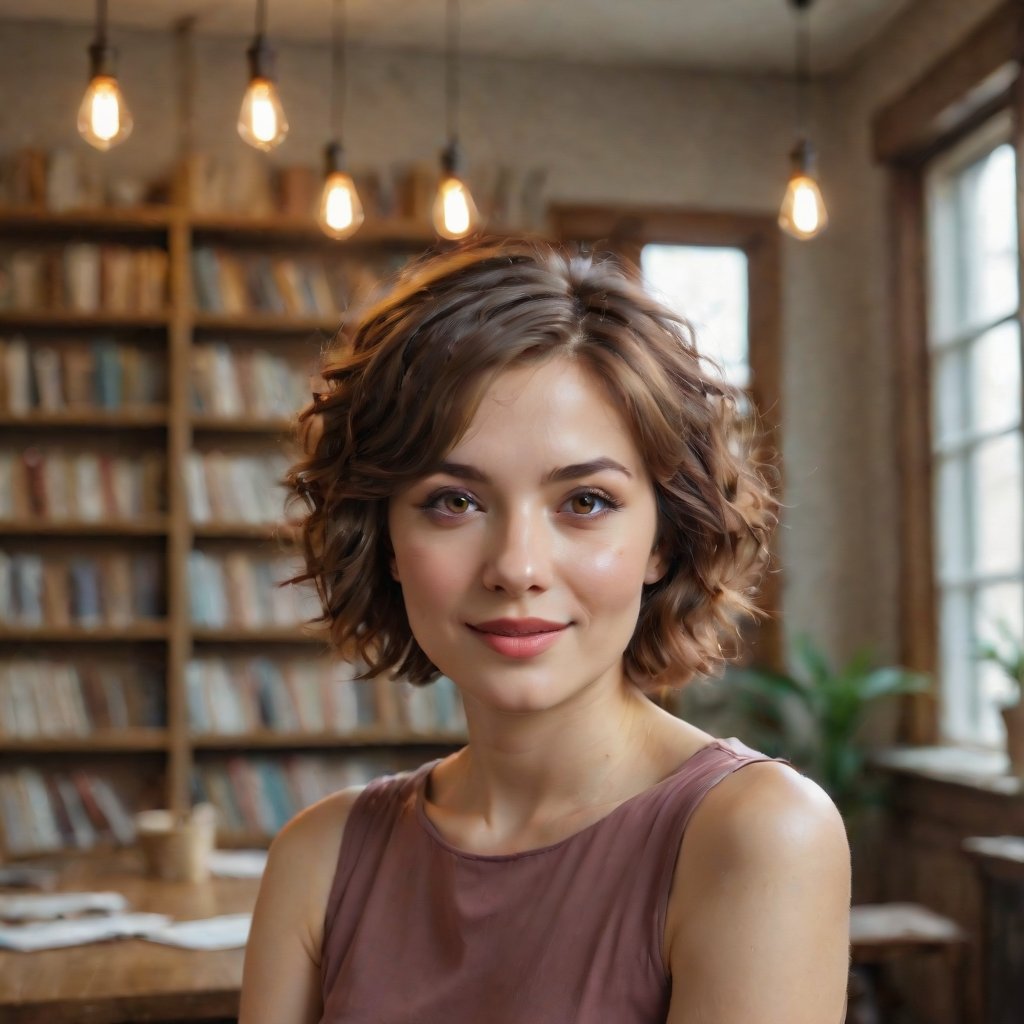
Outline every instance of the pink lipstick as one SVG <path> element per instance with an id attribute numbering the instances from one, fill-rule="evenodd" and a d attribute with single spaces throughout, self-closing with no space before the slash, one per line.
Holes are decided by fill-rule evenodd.
<path id="1" fill-rule="evenodd" d="M 568 624 L 535 618 L 521 619 L 504 618 L 467 625 L 495 652 L 511 658 L 530 658 L 545 651 L 555 643 Z"/>

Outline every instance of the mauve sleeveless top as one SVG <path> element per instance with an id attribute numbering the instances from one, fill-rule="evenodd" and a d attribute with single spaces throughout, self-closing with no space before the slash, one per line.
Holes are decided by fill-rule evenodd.
<path id="1" fill-rule="evenodd" d="M 324 1024 L 665 1024 L 672 983 L 660 955 L 672 878 L 685 826 L 706 793 L 727 775 L 747 764 L 772 759 L 733 739 L 715 741 L 696 752 L 667 778 L 618 805 L 607 816 L 552 846 L 506 855 L 478 855 L 453 848 L 430 822 L 423 808 L 431 761 L 416 770 L 372 781 L 355 800 L 346 824 L 325 918 L 321 965 Z"/>

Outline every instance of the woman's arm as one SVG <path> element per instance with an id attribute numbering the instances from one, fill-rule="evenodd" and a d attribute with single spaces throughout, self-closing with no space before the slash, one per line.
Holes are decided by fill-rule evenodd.
<path id="1" fill-rule="evenodd" d="M 672 974 L 672 997 L 667 1024 L 843 1024 L 849 964 L 850 851 L 842 819 L 828 796 L 814 783 L 784 765 L 765 762 L 746 766 L 729 776 L 709 792 L 688 825 L 678 859 L 667 921 L 667 960 Z"/>
<path id="2" fill-rule="evenodd" d="M 273 840 L 257 899 L 245 954 L 239 1024 L 316 1024 L 321 1015 L 320 957 L 323 934 L 323 921 L 347 816 L 361 789 L 350 788 L 331 795 L 295 816 Z"/>

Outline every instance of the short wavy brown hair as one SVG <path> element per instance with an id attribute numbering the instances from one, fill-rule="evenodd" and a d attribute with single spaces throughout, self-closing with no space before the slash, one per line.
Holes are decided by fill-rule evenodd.
<path id="1" fill-rule="evenodd" d="M 583 363 L 603 384 L 628 423 L 655 487 L 658 512 L 657 543 L 669 568 L 660 581 L 644 587 L 638 621 L 623 658 L 627 677 L 645 689 L 683 685 L 696 674 L 720 674 L 727 657 L 720 643 L 723 629 L 735 631 L 738 618 L 758 614 L 752 600 L 768 559 L 768 540 L 779 509 L 767 476 L 737 431 L 739 394 L 697 350 L 690 326 L 647 294 L 636 273 L 609 256 L 598 257 L 533 241 L 478 242 L 418 260 L 403 272 L 388 296 L 341 332 L 339 349 L 326 358 L 321 372 L 327 386 L 300 415 L 299 432 L 307 456 L 292 467 L 286 483 L 305 504 L 299 527 L 306 569 L 294 579 L 314 581 L 332 645 L 343 656 L 366 663 L 368 676 L 390 671 L 420 685 L 440 675 L 411 634 L 400 585 L 391 577 L 388 499 L 432 471 L 463 434 L 489 384 L 505 369 L 561 356 Z"/>

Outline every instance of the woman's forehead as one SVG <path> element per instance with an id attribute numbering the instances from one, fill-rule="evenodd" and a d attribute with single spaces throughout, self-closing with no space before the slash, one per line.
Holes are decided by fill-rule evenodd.
<path id="1" fill-rule="evenodd" d="M 511 367 L 501 372 L 486 387 L 465 432 L 454 442 L 445 458 L 450 461 L 467 461 L 529 455 L 566 460 L 571 463 L 590 461 L 603 457 L 634 466 L 641 459 L 628 424 L 600 378 L 577 360 L 558 358 L 527 366 Z"/>

